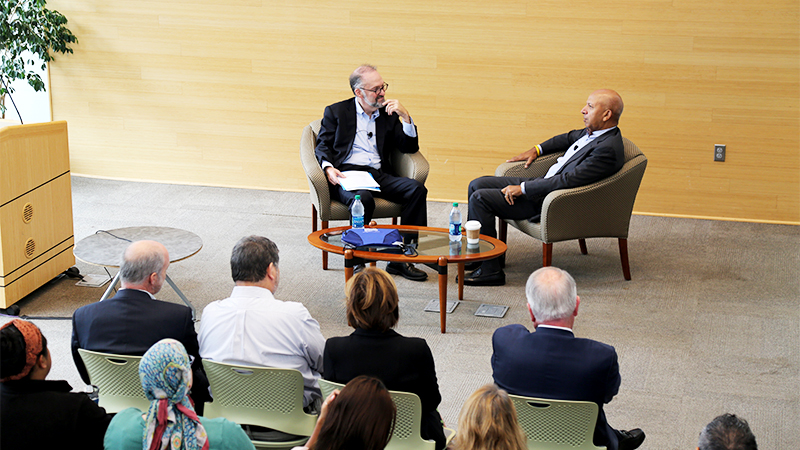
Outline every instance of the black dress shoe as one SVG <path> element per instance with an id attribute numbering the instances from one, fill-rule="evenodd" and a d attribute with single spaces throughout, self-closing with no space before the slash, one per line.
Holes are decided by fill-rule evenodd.
<path id="1" fill-rule="evenodd" d="M 483 262 L 471 262 L 469 263 L 465 263 L 465 271 L 472 271 L 476 270 L 482 266 Z M 499 263 L 500 268 L 504 268 L 505 266 L 505 254 L 504 254 L 497 258 Z"/>
<path id="2" fill-rule="evenodd" d="M 618 430 L 620 437 L 618 449 L 621 450 L 631 450 L 636 449 L 642 444 L 645 439 L 645 434 L 642 429 L 636 428 L 628 431 L 624 430 Z"/>
<path id="3" fill-rule="evenodd" d="M 386 271 L 391 274 L 400 275 L 407 279 L 414 281 L 423 281 L 427 279 L 427 274 L 424 272 L 418 269 L 411 263 L 403 263 L 391 262 L 387 264 Z"/>
<path id="4" fill-rule="evenodd" d="M 505 284 L 505 273 L 501 270 L 491 274 L 483 274 L 483 269 L 482 267 L 464 276 L 464 285 L 477 286 L 501 286 Z"/>
<path id="5" fill-rule="evenodd" d="M 353 273 L 356 274 L 364 270 L 365 268 L 365 264 L 357 264 L 357 265 L 353 267 Z"/>

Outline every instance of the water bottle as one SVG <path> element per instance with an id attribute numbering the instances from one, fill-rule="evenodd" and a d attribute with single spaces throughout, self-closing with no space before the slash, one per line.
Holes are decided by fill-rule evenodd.
<path id="1" fill-rule="evenodd" d="M 352 219 L 352 223 L 351 221 L 352 228 L 364 228 L 364 207 L 361 201 L 361 196 L 356 194 L 354 202 L 351 209 Z"/>
<path id="2" fill-rule="evenodd" d="M 462 219 L 461 218 L 461 214 L 458 208 L 458 203 L 453 203 L 453 207 L 450 213 L 449 218 L 449 241 L 461 241 L 462 237 L 461 228 Z"/>

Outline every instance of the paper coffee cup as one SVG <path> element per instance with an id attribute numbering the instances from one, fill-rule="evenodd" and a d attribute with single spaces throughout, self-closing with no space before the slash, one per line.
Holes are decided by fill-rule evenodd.
<path id="1" fill-rule="evenodd" d="M 480 222 L 476 220 L 471 220 L 466 222 L 464 226 L 466 231 L 468 244 L 478 244 L 480 239 L 479 238 L 481 226 Z"/>

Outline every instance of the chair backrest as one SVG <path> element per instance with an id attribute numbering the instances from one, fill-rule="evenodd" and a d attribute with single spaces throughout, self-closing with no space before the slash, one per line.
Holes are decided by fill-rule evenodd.
<path id="1" fill-rule="evenodd" d="M 557 450 L 561 449 L 580 450 L 592 450 L 605 449 L 605 447 L 596 447 L 593 443 L 593 436 L 598 414 L 598 406 L 594 402 L 553 400 L 509 395 L 516 408 L 518 420 L 527 437 L 528 448 L 532 450 Z"/>
<path id="2" fill-rule="evenodd" d="M 316 146 L 316 141 L 322 119 L 318 119 L 305 126 L 301 135 L 300 148 L 300 156 L 303 167 L 308 179 L 309 186 L 312 204 L 318 205 L 323 204 L 330 210 L 330 194 L 328 186 L 327 178 L 319 163 L 316 158 L 314 151 Z M 322 217 L 328 217 L 324 213 Z"/>
<path id="3" fill-rule="evenodd" d="M 647 164 L 647 159 L 638 147 L 628 139 L 623 137 L 625 162 L 620 170 L 609 177 L 591 184 L 575 188 L 554 191 L 548 194 L 543 203 L 540 233 L 543 242 L 555 242 L 580 238 L 605 237 L 627 238 L 631 216 L 635 201 Z"/>
<path id="4" fill-rule="evenodd" d="M 88 372 L 90 383 L 98 387 L 98 404 L 109 413 L 116 413 L 130 407 L 136 407 L 145 412 L 149 407 L 151 402 L 146 398 L 139 376 L 138 370 L 141 357 L 103 353 L 82 349 L 78 349 L 80 355 Z"/>
<path id="5" fill-rule="evenodd" d="M 260 426 L 299 436 L 310 436 L 316 423 L 317 416 L 305 413 L 303 409 L 303 377 L 298 370 L 236 365 L 212 361 L 204 359 L 203 364 L 210 386 L 214 401 L 205 405 L 204 416 L 209 418 L 224 417 L 236 423 Z"/>
<path id="6" fill-rule="evenodd" d="M 393 401 L 397 407 L 397 411 L 393 434 L 386 448 L 388 450 L 435 450 L 435 441 L 422 439 L 420 434 L 422 415 L 421 401 L 416 394 L 398 391 L 389 391 Z M 341 390 L 345 385 L 321 379 L 319 383 L 324 399 L 336 389 Z"/>

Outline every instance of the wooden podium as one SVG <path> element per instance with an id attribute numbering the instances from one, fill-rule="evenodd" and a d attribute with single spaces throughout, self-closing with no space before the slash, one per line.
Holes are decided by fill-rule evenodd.
<path id="1" fill-rule="evenodd" d="M 72 250 L 74 246 L 73 223 L 67 125 L 65 121 L 22 125 L 0 126 L 0 307 L 6 308 L 32 292 L 74 264 L 75 260 Z"/>

